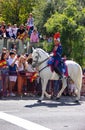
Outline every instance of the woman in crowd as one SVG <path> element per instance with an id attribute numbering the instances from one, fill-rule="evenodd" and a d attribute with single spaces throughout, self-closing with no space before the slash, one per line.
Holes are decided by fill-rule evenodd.
<path id="1" fill-rule="evenodd" d="M 32 56 L 30 54 L 27 59 L 25 56 L 21 55 L 19 58 L 18 62 L 17 60 L 17 64 L 18 78 L 18 94 L 21 95 L 22 95 L 23 88 L 24 89 L 26 89 L 22 87 L 25 87 L 27 86 L 27 79 L 25 75 L 25 71 L 27 70 L 28 64 L 27 60 Z"/>
<path id="2" fill-rule="evenodd" d="M 38 46 L 39 41 L 39 37 L 37 29 L 34 29 L 32 33 L 31 33 L 29 46 L 28 50 L 28 54 L 32 53 L 32 47 L 35 48 L 39 47 Z"/>
<path id="3" fill-rule="evenodd" d="M 22 54 L 19 58 L 18 62 L 17 60 L 17 64 L 18 78 L 18 83 L 17 81 L 18 89 L 18 95 L 22 95 L 23 86 L 26 86 L 27 85 L 26 80 L 25 72 L 26 68 L 26 65 L 27 63 L 25 58 Z"/>
<path id="4" fill-rule="evenodd" d="M 5 51 L 3 53 L 2 51 L 0 62 L 0 67 L 1 75 L 0 74 L 1 78 L 0 82 L 2 79 L 2 84 L 1 82 L 3 92 L 3 96 L 7 96 L 8 82 L 8 70 L 7 59 L 7 55 Z"/>

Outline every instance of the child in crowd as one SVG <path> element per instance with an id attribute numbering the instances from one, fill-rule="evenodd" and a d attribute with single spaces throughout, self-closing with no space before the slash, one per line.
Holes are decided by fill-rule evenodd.
<path id="1" fill-rule="evenodd" d="M 17 71 L 16 73 L 17 68 L 16 61 L 18 60 L 14 51 L 12 51 L 14 50 L 10 51 L 10 56 L 7 61 L 8 62 L 9 70 L 9 76 L 10 74 L 9 79 L 9 95 L 11 96 L 15 96 L 15 93 L 14 95 L 13 90 L 15 86 L 17 79 Z"/>
<path id="2" fill-rule="evenodd" d="M 76 87 L 72 79 L 70 79 L 69 84 L 68 91 L 70 96 L 75 96 L 75 89 Z"/>

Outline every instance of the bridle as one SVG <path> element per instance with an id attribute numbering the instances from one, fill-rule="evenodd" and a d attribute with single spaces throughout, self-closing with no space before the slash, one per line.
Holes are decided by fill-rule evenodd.
<path id="1" fill-rule="evenodd" d="M 39 66 L 49 59 L 49 57 L 48 57 L 42 61 L 40 62 L 38 62 L 39 58 L 41 58 L 41 56 L 37 51 L 36 54 L 37 52 L 36 60 L 31 61 L 35 64 L 33 66 L 39 67 Z M 47 67 L 49 66 L 47 65 L 40 70 L 38 71 L 40 72 Z M 43 51 L 42 50 L 42 52 L 43 52 Z"/>

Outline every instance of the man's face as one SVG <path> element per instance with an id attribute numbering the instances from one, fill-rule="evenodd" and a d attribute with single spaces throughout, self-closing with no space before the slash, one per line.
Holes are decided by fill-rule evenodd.
<path id="1" fill-rule="evenodd" d="M 55 37 L 54 39 L 54 44 L 57 45 L 59 44 L 59 42 Z"/>

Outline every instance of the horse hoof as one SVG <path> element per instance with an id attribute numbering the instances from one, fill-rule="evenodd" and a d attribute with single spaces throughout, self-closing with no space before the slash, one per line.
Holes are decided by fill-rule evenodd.
<path id="1" fill-rule="evenodd" d="M 53 96 L 51 96 L 51 101 L 53 98 Z"/>
<path id="2" fill-rule="evenodd" d="M 39 103 L 41 103 L 41 100 L 36 101 Z"/>
<path id="3" fill-rule="evenodd" d="M 79 100 L 76 100 L 73 102 L 78 103 L 79 103 Z"/>
<path id="4" fill-rule="evenodd" d="M 61 98 L 57 97 L 56 100 L 59 100 Z"/>

